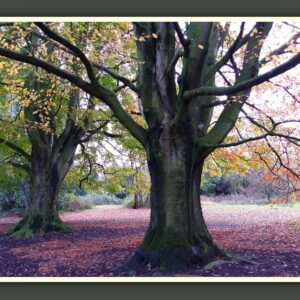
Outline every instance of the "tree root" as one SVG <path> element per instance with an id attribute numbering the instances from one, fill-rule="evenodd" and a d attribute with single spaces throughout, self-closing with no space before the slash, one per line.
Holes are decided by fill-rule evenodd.
<path id="1" fill-rule="evenodd" d="M 219 256 L 221 259 L 213 261 L 204 267 L 203 269 L 208 269 L 206 268 L 212 269 L 210 268 L 217 266 L 218 262 L 221 265 L 227 263 L 240 263 L 240 262 L 248 264 L 259 265 L 260 263 L 254 261 L 242 256 L 236 255 L 232 255 L 223 251 L 222 251 L 220 256 Z M 209 267 L 210 264 L 212 267 Z"/>
<path id="2" fill-rule="evenodd" d="M 178 271 L 185 270 L 193 265 L 197 264 L 203 266 L 212 260 L 219 256 L 218 248 L 213 245 L 210 246 L 206 245 L 205 247 L 202 245 L 198 246 L 184 245 L 174 245 L 172 246 L 167 246 L 156 250 L 138 249 L 135 254 L 129 262 L 128 266 L 131 271 L 137 271 L 147 267 L 149 270 L 153 269 L 157 269 L 161 272 Z"/>
<path id="3" fill-rule="evenodd" d="M 244 263 L 248 264 L 259 265 L 259 263 L 253 261 L 241 256 L 234 256 L 225 252 L 220 250 L 220 252 L 215 255 L 207 255 L 207 257 L 202 256 L 202 259 L 198 256 L 196 260 L 195 257 L 191 256 L 189 252 L 181 251 L 184 249 L 178 249 L 172 252 L 167 251 L 169 252 L 168 258 L 164 255 L 164 251 L 149 252 L 142 249 L 138 249 L 133 257 L 129 263 L 129 271 L 119 276 L 135 276 L 138 271 L 143 271 L 143 269 L 148 268 L 149 272 L 150 270 L 157 271 L 153 274 L 161 274 L 158 276 L 163 276 L 163 273 L 173 271 L 184 271 L 193 265 L 197 264 L 201 266 L 203 271 L 208 271 L 226 264 L 231 264 Z M 181 253 L 180 255 L 176 255 L 176 253 Z"/>
<path id="4" fill-rule="evenodd" d="M 241 256 L 232 256 L 232 261 L 235 262 L 239 262 L 237 263 L 241 262 L 249 264 L 257 265 L 261 264 L 259 263 L 254 261 Z"/>
<path id="5" fill-rule="evenodd" d="M 230 264 L 234 263 L 234 261 L 222 260 L 216 260 L 214 261 L 213 261 L 209 263 L 202 268 L 203 271 L 207 271 L 225 264 Z"/>

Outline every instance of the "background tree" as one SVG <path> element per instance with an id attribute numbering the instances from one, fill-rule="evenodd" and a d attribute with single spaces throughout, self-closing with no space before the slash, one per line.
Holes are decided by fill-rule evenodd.
<path id="1" fill-rule="evenodd" d="M 5 162 L 25 170 L 29 175 L 31 187 L 31 191 L 28 203 L 28 209 L 24 218 L 12 230 L 15 236 L 28 236 L 38 233 L 44 233 L 52 231 L 64 231 L 68 229 L 58 216 L 57 205 L 59 191 L 64 179 L 74 160 L 76 150 L 78 145 L 90 140 L 92 136 L 102 134 L 110 134 L 105 130 L 110 120 L 110 114 L 95 103 L 92 97 L 85 97 L 78 89 L 64 83 L 54 76 L 43 71 L 26 66 L 13 66 L 10 61 L 4 60 L 2 64 L 2 111 L 3 115 L 1 119 L 2 124 L 0 142 L 4 148 L 9 148 L 10 158 L 6 157 Z M 20 38 L 19 43 L 21 49 L 33 55 L 37 52 L 46 59 L 56 51 L 52 48 L 45 46 L 44 41 L 33 35 L 28 35 L 28 26 L 15 26 L 6 33 L 12 38 Z M 51 59 L 60 65 L 69 68 L 78 74 L 82 71 L 76 65 L 76 60 L 68 57 L 58 55 Z M 64 29 L 77 34 L 77 39 L 83 36 L 82 32 L 85 27 L 76 26 L 72 24 Z M 26 32 L 25 37 L 19 37 L 19 31 Z M 14 43 L 8 46 L 15 48 Z M 80 43 L 85 43 L 82 38 Z"/>
<path id="2" fill-rule="evenodd" d="M 25 54 L 9 49 L 3 45 L 0 50 L 2 56 L 39 67 L 48 72 L 67 80 L 88 94 L 99 99 L 110 108 L 114 116 L 142 145 L 146 150 L 151 182 L 151 217 L 148 230 L 139 250 L 132 261 L 134 267 L 149 264 L 166 269 L 181 267 L 194 263 L 204 264 L 216 257 L 224 254 L 214 243 L 208 231 L 201 211 L 200 198 L 200 182 L 203 164 L 208 155 L 218 148 L 233 146 L 270 137 L 282 137 L 297 144 L 300 138 L 279 131 L 281 122 L 269 120 L 269 124 L 259 124 L 262 133 L 253 137 L 226 142 L 226 138 L 235 125 L 244 106 L 247 105 L 252 88 L 288 71 L 299 64 L 300 56 L 296 43 L 299 36 L 298 30 L 291 39 L 281 45 L 273 47 L 268 42 L 273 23 L 258 22 L 249 27 L 243 21 L 237 30 L 231 30 L 231 24 L 224 24 L 209 22 L 198 23 L 192 22 L 183 26 L 177 23 L 134 23 L 136 47 L 132 52 L 137 54 L 137 86 L 134 78 L 127 79 L 122 73 L 132 74 L 132 69 L 126 69 L 127 63 L 118 74 L 105 67 L 100 68 L 135 92 L 141 104 L 146 126 L 135 121 L 130 113 L 121 104 L 120 99 L 112 89 L 96 76 L 102 56 L 96 57 L 97 62 L 88 53 L 94 46 L 89 44 L 84 55 L 81 45 L 75 45 L 74 39 L 63 37 L 64 33 L 53 29 L 51 24 L 37 23 L 33 26 L 45 40 L 59 45 L 61 50 L 70 53 L 85 67 L 85 74 L 81 76 L 38 55 Z M 275 67 L 267 62 L 281 54 L 285 57 Z M 225 106 L 213 122 L 214 108 L 219 105 Z M 219 75 L 224 81 L 218 81 Z"/>

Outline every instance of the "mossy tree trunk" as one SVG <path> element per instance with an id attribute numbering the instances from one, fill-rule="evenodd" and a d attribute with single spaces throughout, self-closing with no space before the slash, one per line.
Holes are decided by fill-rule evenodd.
<path id="1" fill-rule="evenodd" d="M 64 161 L 60 156 L 56 161 L 50 148 L 44 151 L 40 148 L 33 147 L 31 158 L 30 182 L 31 188 L 30 197 L 26 214 L 20 222 L 16 226 L 12 228 L 13 235 L 16 237 L 32 236 L 36 234 L 42 234 L 54 231 L 69 231 L 69 227 L 60 219 L 57 208 L 59 191 L 64 179 L 72 164 L 76 148 L 76 145 L 66 151 L 64 148 Z"/>
<path id="2" fill-rule="evenodd" d="M 201 88 L 214 88 L 215 84 L 217 68 L 216 59 L 219 47 L 222 43 L 222 33 L 217 23 L 190 23 L 185 37 L 178 25 L 169 23 L 136 23 L 135 28 L 136 37 L 151 36 L 152 32 L 157 33 L 157 38 L 136 41 L 139 59 L 145 63 L 140 65 L 138 75 L 141 90 L 140 95 L 144 114 L 148 127 L 146 148 L 151 179 L 151 214 L 149 227 L 142 243 L 130 263 L 131 267 L 135 269 L 148 264 L 167 270 L 187 267 L 194 263 L 202 265 L 219 256 L 228 256 L 214 244 L 203 217 L 200 202 L 200 183 L 203 164 L 208 155 L 222 142 L 234 126 L 244 102 L 249 98 L 250 89 L 233 95 L 238 101 L 230 101 L 231 94 L 228 98 L 229 103 L 224 109 L 216 123 L 210 131 L 208 130 L 211 123 L 214 104 L 217 99 L 214 93 L 201 93 Z M 268 23 L 256 23 L 256 30 L 259 34 L 249 38 L 245 53 L 243 69 L 237 77 L 237 83 L 252 78 L 258 74 L 258 60 L 261 47 L 260 39 L 265 39 L 272 25 Z M 182 69 L 176 86 L 175 75 L 175 63 L 181 57 L 182 59 Z M 183 47 L 183 54 L 175 50 L 175 31 Z M 224 63 L 230 60 L 229 53 Z M 236 43 L 242 39 L 240 33 Z"/>
<path id="3" fill-rule="evenodd" d="M 59 217 L 57 208 L 57 204 L 60 189 L 66 175 L 72 165 L 77 147 L 85 133 L 87 129 L 77 126 L 71 116 L 67 115 L 65 126 L 60 135 L 52 131 L 55 127 L 55 114 L 49 120 L 49 131 L 39 127 L 28 127 L 27 132 L 31 145 L 30 166 L 28 173 L 30 180 L 31 191 L 26 214 L 20 222 L 10 230 L 15 237 L 32 236 L 36 234 L 42 234 L 54 231 L 67 231 L 70 229 Z M 32 123 L 41 124 L 41 115 L 34 112 L 39 108 L 36 103 L 32 103 L 24 109 L 25 119 Z M 69 105 L 71 109 L 75 109 L 79 103 L 79 91 L 77 90 L 70 95 Z M 42 97 L 44 91 L 36 87 L 37 83 L 33 82 L 35 90 L 40 90 L 40 97 Z"/>
<path id="4" fill-rule="evenodd" d="M 201 156 L 201 151 L 191 151 L 191 140 L 187 134 L 174 139 L 167 127 L 160 130 L 158 137 L 155 133 L 151 139 L 148 155 L 148 163 L 151 180 L 151 214 L 149 227 L 139 250 L 131 261 L 132 265 L 135 269 L 150 263 L 152 267 L 160 267 L 162 270 L 181 269 L 195 263 L 203 265 L 222 253 L 214 243 L 205 223 L 202 213 L 200 201 L 200 184 L 203 158 Z"/>

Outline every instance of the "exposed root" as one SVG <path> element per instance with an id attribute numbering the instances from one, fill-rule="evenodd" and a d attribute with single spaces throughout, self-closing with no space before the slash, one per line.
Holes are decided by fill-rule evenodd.
<path id="1" fill-rule="evenodd" d="M 209 270 L 225 264 L 244 263 L 257 265 L 258 263 L 240 256 L 234 256 L 220 249 L 210 240 L 198 239 L 197 244 L 195 245 L 188 244 L 178 245 L 170 245 L 170 243 L 164 246 L 162 246 L 163 241 L 161 239 L 156 241 L 156 246 L 154 247 L 153 239 L 147 248 L 144 244 L 136 252 L 129 263 L 129 273 L 136 274 L 137 271 L 142 270 L 146 268 L 150 269 L 156 269 L 160 272 L 179 271 L 183 271 L 194 265 L 197 265 L 203 268 L 203 270 Z"/>
<path id="2" fill-rule="evenodd" d="M 259 265 L 259 263 L 252 260 L 250 260 L 242 256 L 237 256 L 229 254 L 230 253 L 223 252 L 221 256 L 219 256 L 225 260 L 223 261 L 233 262 L 231 263 L 237 262 L 237 263 L 241 262 L 249 264 L 258 265 Z"/>
<path id="3" fill-rule="evenodd" d="M 244 263 L 256 265 L 259 265 L 259 263 L 255 262 L 241 256 L 233 256 L 227 253 L 224 253 L 223 256 L 224 259 L 220 259 L 212 261 L 205 266 L 201 269 L 207 271 L 217 267 L 219 267 L 225 264 L 233 264 L 242 262 Z"/>
<path id="4" fill-rule="evenodd" d="M 202 268 L 202 270 L 207 271 L 225 264 L 230 264 L 235 263 L 235 261 L 223 260 L 214 260 L 216 261 L 212 261 Z"/>
<path id="5" fill-rule="evenodd" d="M 129 263 L 129 269 L 137 271 L 147 267 L 150 269 L 157 268 L 162 272 L 175 271 L 180 271 L 185 270 L 193 265 L 197 264 L 203 266 L 208 263 L 219 255 L 218 248 L 213 245 L 210 246 L 206 245 L 195 246 L 187 245 L 175 245 L 173 246 L 167 246 L 160 249 L 154 250 L 138 249 L 133 257 Z"/>
<path id="6" fill-rule="evenodd" d="M 233 256 L 233 261 L 237 262 L 241 262 L 249 264 L 257 265 L 261 264 L 252 260 L 250 260 L 244 257 L 240 256 Z"/>

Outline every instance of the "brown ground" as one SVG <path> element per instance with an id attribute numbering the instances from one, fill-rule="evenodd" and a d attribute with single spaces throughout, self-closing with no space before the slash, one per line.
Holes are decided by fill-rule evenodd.
<path id="1" fill-rule="evenodd" d="M 57 233 L 33 238 L 11 239 L 3 233 L 10 226 L 16 223 L 21 217 L 15 216 L 0 218 L 0 276 L 85 276 L 124 276 L 128 270 L 126 264 L 135 251 L 144 236 L 149 218 L 149 209 L 136 210 L 111 206 L 102 207 L 79 212 L 61 213 L 62 219 L 73 228 L 73 232 L 66 234 Z M 206 270 L 202 270 L 196 266 L 182 272 L 163 274 L 169 276 L 256 276 L 300 276 L 300 208 L 238 205 L 204 204 L 204 214 L 210 231 L 216 243 L 223 249 L 234 255 L 239 255 L 251 260 L 256 264 L 250 264 L 246 262 L 220 264 Z M 135 276 L 163 276 L 156 270 L 145 269 Z"/>

